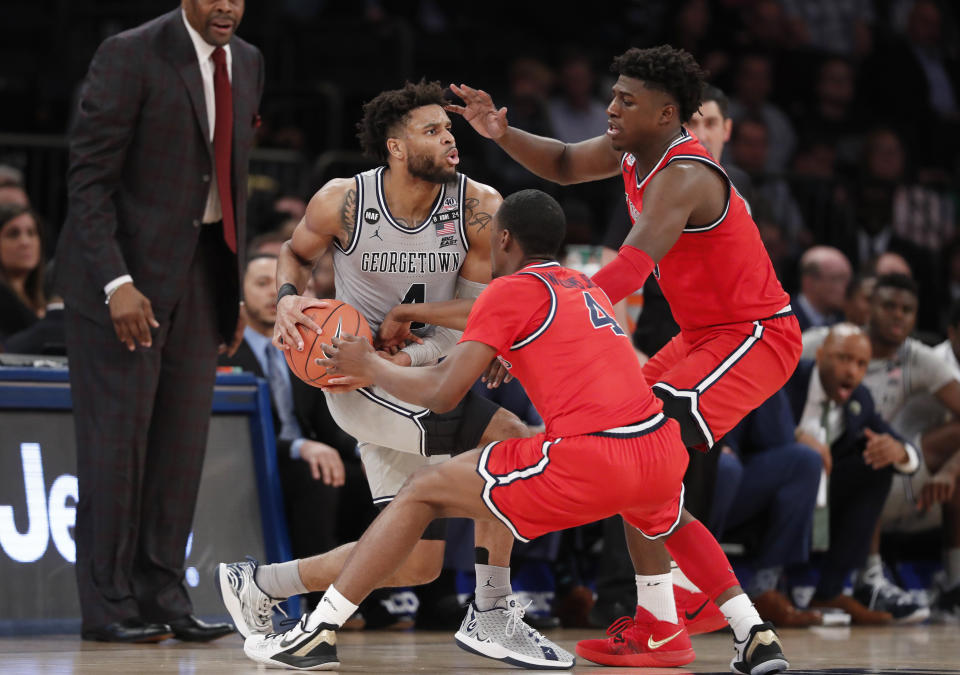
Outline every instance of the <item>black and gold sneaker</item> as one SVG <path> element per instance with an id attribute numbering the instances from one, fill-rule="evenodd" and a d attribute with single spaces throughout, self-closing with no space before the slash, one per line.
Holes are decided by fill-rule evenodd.
<path id="1" fill-rule="evenodd" d="M 336 626 L 328 623 L 321 623 L 311 629 L 307 629 L 310 614 L 306 614 L 286 632 L 263 635 L 253 634 L 246 638 L 244 645 L 244 652 L 250 659 L 269 666 L 300 670 L 337 670 L 340 664 L 336 652 Z"/>
<path id="2" fill-rule="evenodd" d="M 763 675 L 785 671 L 790 666 L 783 654 L 780 639 L 772 624 L 768 622 L 753 625 L 747 638 L 742 642 L 734 638 L 734 646 L 736 654 L 731 663 L 731 670 L 736 673 L 741 673 L 745 675 Z"/>

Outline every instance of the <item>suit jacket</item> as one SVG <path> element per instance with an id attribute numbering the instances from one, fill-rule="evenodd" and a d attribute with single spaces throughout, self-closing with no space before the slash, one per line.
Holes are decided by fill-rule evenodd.
<path id="1" fill-rule="evenodd" d="M 198 59 L 179 9 L 107 39 L 98 47 L 81 90 L 76 120 L 70 139 L 70 167 L 68 173 L 68 212 L 58 249 L 56 280 L 68 307 L 108 326 L 111 320 L 104 302 L 103 286 L 117 277 L 130 273 L 138 289 L 150 300 L 158 320 L 163 321 L 181 297 L 199 237 L 200 226 L 213 175 L 214 158 Z M 232 179 L 239 251 L 228 267 L 237 284 L 224 284 L 226 297 L 217 297 L 218 307 L 228 306 L 235 326 L 246 225 L 247 173 L 264 78 L 263 60 L 259 50 L 236 36 L 231 39 L 233 112 Z M 228 321 L 221 317 L 221 333 Z"/>
<path id="2" fill-rule="evenodd" d="M 791 297 L 791 306 L 800 326 L 801 333 L 802 332 L 813 326 L 813 321 L 802 304 L 799 300 L 799 292 Z M 829 314 L 824 317 L 828 323 L 823 325 L 833 325 L 842 319 L 841 315 Z"/>
<path id="3" fill-rule="evenodd" d="M 845 456 L 854 453 L 861 454 L 866 444 L 864 429 L 868 428 L 877 433 L 886 433 L 905 443 L 904 439 L 883 419 L 877 411 L 871 395 L 864 385 L 860 384 L 852 393 L 850 398 L 843 407 L 844 433 L 831 444 L 831 454 L 835 457 Z M 784 387 L 790 400 L 793 417 L 791 429 L 795 428 L 801 418 L 807 401 L 810 381 L 816 364 L 814 360 L 802 359 L 793 375 Z"/>
<path id="4" fill-rule="evenodd" d="M 341 429 L 330 415 L 323 392 L 319 389 L 308 385 L 291 374 L 292 395 L 295 415 L 305 438 L 325 443 L 337 449 L 344 461 L 357 462 L 356 440 Z M 221 356 L 218 363 L 221 366 L 236 366 L 259 377 L 264 378 L 264 373 L 248 342 L 243 339 L 233 357 Z M 289 457 L 291 442 L 277 439 L 278 454 L 285 459 Z M 274 428 L 279 434 L 280 422 L 274 402 L 272 406 Z"/>

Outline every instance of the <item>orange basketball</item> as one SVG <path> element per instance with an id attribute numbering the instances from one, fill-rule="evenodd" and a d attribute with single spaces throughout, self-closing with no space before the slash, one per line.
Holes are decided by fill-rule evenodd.
<path id="1" fill-rule="evenodd" d="M 343 335 L 358 335 L 365 338 L 372 343 L 372 334 L 369 325 L 363 316 L 352 306 L 339 300 L 326 300 L 332 304 L 327 308 L 310 307 L 303 312 L 321 327 L 322 335 L 317 334 L 301 324 L 297 326 L 304 343 L 304 351 L 298 351 L 295 346 L 284 353 L 288 366 L 295 375 L 308 384 L 315 387 L 325 386 L 330 378 L 336 375 L 327 375 L 327 369 L 317 362 L 325 357 L 320 346 L 324 343 L 330 344 L 333 337 Z"/>

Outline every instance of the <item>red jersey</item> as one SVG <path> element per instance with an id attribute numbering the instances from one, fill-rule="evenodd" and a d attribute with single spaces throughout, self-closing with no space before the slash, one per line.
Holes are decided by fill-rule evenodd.
<path id="1" fill-rule="evenodd" d="M 681 128 L 682 136 L 673 142 L 647 176 L 637 176 L 636 158 L 630 153 L 624 154 L 621 163 L 631 221 L 635 223 L 641 211 L 644 190 L 656 173 L 674 161 L 699 161 L 717 170 L 729 186 L 725 210 L 716 221 L 703 225 L 686 227 L 678 240 L 653 270 L 675 319 L 684 332 L 697 331 L 711 326 L 764 319 L 773 316 L 785 308 L 791 302 L 778 280 L 757 228 L 747 210 L 746 204 L 725 173 L 695 136 Z"/>
<path id="2" fill-rule="evenodd" d="M 662 406 L 646 384 L 631 341 L 614 319 L 614 311 L 607 297 L 587 276 L 553 262 L 530 265 L 511 275 L 493 280 L 473 304 L 461 341 L 477 341 L 495 348 L 512 374 L 520 380 L 535 407 L 544 420 L 547 438 L 574 436 L 624 426 L 646 419 L 660 412 Z"/>

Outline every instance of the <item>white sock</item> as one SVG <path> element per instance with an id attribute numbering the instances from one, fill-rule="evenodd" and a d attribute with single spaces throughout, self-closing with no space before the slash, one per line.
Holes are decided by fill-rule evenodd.
<path id="1" fill-rule="evenodd" d="M 651 613 L 656 619 L 676 624 L 678 620 L 672 586 L 672 576 L 670 572 L 658 575 L 635 575 L 637 590 L 637 604 Z"/>
<path id="2" fill-rule="evenodd" d="M 291 596 L 309 592 L 301 580 L 297 559 L 288 562 L 258 566 L 254 576 L 256 583 L 264 593 L 276 599 L 287 598 Z"/>
<path id="3" fill-rule="evenodd" d="M 512 593 L 512 589 L 510 581 L 510 568 L 484 564 L 475 564 L 476 583 L 475 592 L 475 604 L 478 611 L 487 611 L 493 608 L 500 599 L 504 598 Z"/>
<path id="4" fill-rule="evenodd" d="M 945 564 L 947 576 L 947 588 L 951 589 L 960 584 L 960 548 L 949 548 L 945 554 Z"/>
<path id="5" fill-rule="evenodd" d="M 307 631 L 311 631 L 317 628 L 322 623 L 332 624 L 339 628 L 356 611 L 358 606 L 347 599 L 331 585 L 326 592 L 315 610 L 310 613 L 307 622 Z"/>
<path id="6" fill-rule="evenodd" d="M 677 586 L 694 593 L 701 593 L 700 589 L 690 580 L 675 562 L 671 561 L 671 567 L 672 583 Z"/>
<path id="7" fill-rule="evenodd" d="M 742 642 L 747 638 L 752 627 L 763 622 L 749 598 L 744 592 L 721 604 L 719 608 L 731 627 L 738 642 Z"/>
<path id="8" fill-rule="evenodd" d="M 881 556 L 877 553 L 871 553 L 866 557 L 864 565 L 862 568 L 855 570 L 853 580 L 855 586 L 861 586 L 866 585 L 871 586 L 876 584 L 883 576 L 883 565 Z"/>

